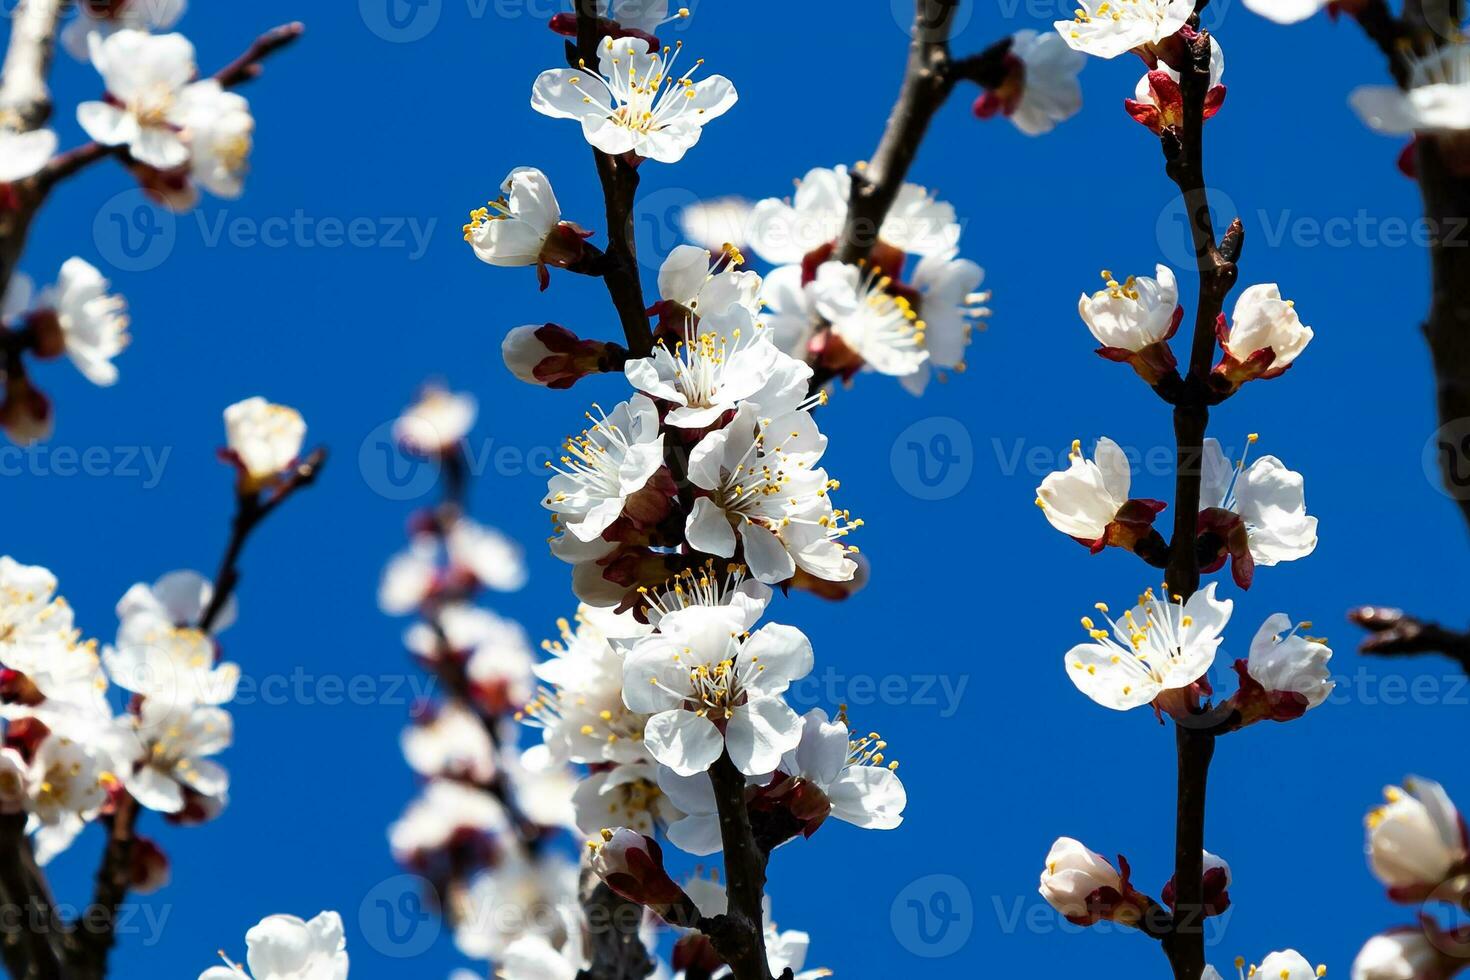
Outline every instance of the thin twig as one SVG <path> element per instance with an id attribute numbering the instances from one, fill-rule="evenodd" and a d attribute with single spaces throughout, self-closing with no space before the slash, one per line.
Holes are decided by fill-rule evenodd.
<path id="1" fill-rule="evenodd" d="M 1434 622 L 1423 621 L 1396 608 L 1365 606 L 1349 611 L 1348 619 L 1371 633 L 1358 648 L 1365 654 L 1386 657 L 1442 655 L 1454 660 L 1466 673 L 1470 675 L 1470 632 L 1451 629 Z"/>
<path id="2" fill-rule="evenodd" d="M 51 115 L 53 108 L 47 79 L 55 55 L 57 32 L 69 0 L 20 0 L 11 14 L 11 34 L 0 76 L 0 122 L 6 122 L 23 131 L 39 128 Z"/>

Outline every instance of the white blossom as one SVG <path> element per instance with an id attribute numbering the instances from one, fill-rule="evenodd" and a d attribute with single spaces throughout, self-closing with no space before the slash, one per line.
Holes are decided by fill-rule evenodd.
<path id="1" fill-rule="evenodd" d="M 607 37 L 599 45 L 599 68 L 553 69 L 542 73 L 534 84 L 531 103 L 535 110 L 551 117 L 580 121 L 585 139 L 594 147 L 610 155 L 632 154 L 666 163 L 678 162 L 698 141 L 704 125 L 728 111 L 738 99 L 733 83 L 718 74 L 696 81 L 692 80 L 702 61 L 680 75 L 674 71 L 683 43 L 650 54 L 644 39 Z"/>
<path id="2" fill-rule="evenodd" d="M 1436 49 L 1421 58 L 1408 49 L 1401 53 L 1409 68 L 1408 87 L 1388 86 L 1363 86 L 1354 90 L 1350 98 L 1351 104 L 1366 125 L 1384 134 L 1433 133 L 1455 134 L 1470 130 L 1470 45 L 1460 36 L 1441 42 Z"/>
<path id="3" fill-rule="evenodd" d="M 197 73 L 194 46 L 181 34 L 153 35 L 125 28 L 105 38 L 94 34 L 89 40 L 90 58 L 105 82 L 110 101 L 90 101 L 78 105 L 77 119 L 90 138 L 106 146 L 126 146 L 132 157 L 141 163 L 164 171 L 178 167 L 189 161 L 190 151 L 182 132 L 187 123 L 184 90 Z"/>
<path id="4" fill-rule="evenodd" d="M 1307 700 L 1307 708 L 1314 708 L 1323 703 L 1335 687 L 1327 664 L 1333 653 L 1324 641 L 1299 635 L 1298 630 L 1311 624 L 1293 624 L 1285 613 L 1276 613 L 1266 619 L 1251 643 L 1248 662 L 1248 674 L 1268 691 L 1297 693 Z"/>
<path id="5" fill-rule="evenodd" d="M 1270 350 L 1273 355 L 1266 370 L 1273 374 L 1285 369 L 1297 358 L 1313 338 L 1313 330 L 1301 323 L 1292 301 L 1282 299 L 1278 286 L 1274 283 L 1253 285 L 1243 291 L 1236 302 L 1228 332 L 1221 343 L 1228 354 L 1238 361 L 1244 362 L 1258 351 Z"/>
<path id="6" fill-rule="evenodd" d="M 1402 787 L 1390 786 L 1384 789 L 1385 804 L 1371 811 L 1365 819 L 1369 864 L 1376 877 L 1391 890 L 1431 890 L 1439 886 L 1468 856 L 1462 816 L 1441 785 L 1433 781 L 1416 777 L 1407 777 Z"/>
<path id="7" fill-rule="evenodd" d="M 1103 347 L 1136 353 L 1169 337 L 1177 324 L 1178 292 L 1175 275 L 1167 266 L 1157 264 L 1155 278 L 1129 276 L 1119 284 L 1108 271 L 1102 272 L 1107 287 L 1090 295 L 1083 293 L 1079 300 L 1078 312 L 1091 333 Z"/>
<path id="8" fill-rule="evenodd" d="M 930 357 L 925 344 L 926 324 L 908 298 L 888 290 L 893 280 L 881 273 L 834 261 L 825 263 L 819 268 L 812 288 L 816 308 L 831 325 L 832 333 L 861 358 L 867 367 L 880 373 L 902 378 L 917 373 Z"/>
<path id="9" fill-rule="evenodd" d="M 168 702 L 145 698 L 137 720 L 138 736 L 145 750 L 136 770 L 121 773 L 122 782 L 132 796 L 144 807 L 165 813 L 178 813 L 186 806 L 186 789 L 207 797 L 224 798 L 228 791 L 229 781 L 226 770 L 210 758 L 232 744 L 233 722 L 228 712 L 219 707 L 197 706 L 182 712 Z"/>
<path id="10" fill-rule="evenodd" d="M 509 827 L 509 819 L 501 803 L 489 793 L 456 780 L 434 779 L 427 784 L 419 797 L 408 805 L 399 819 L 390 826 L 388 834 L 393 856 L 401 863 L 410 863 L 420 856 L 445 848 L 462 831 L 490 834 L 501 832 Z"/>
<path id="11" fill-rule="evenodd" d="M 561 222 L 560 207 L 550 183 L 544 173 L 534 167 L 519 167 L 512 170 L 501 183 L 501 197 L 472 213 L 470 223 L 464 227 L 464 237 L 480 260 L 494 266 L 509 267 L 540 265 L 549 239 Z"/>
<path id="12" fill-rule="evenodd" d="M 1151 703 L 1164 692 L 1189 688 L 1210 669 L 1234 604 L 1230 599 L 1216 599 L 1216 583 L 1211 582 L 1185 601 L 1156 597 L 1151 589 L 1145 591 L 1136 606 L 1114 621 L 1105 604 L 1097 603 L 1097 609 L 1109 628 L 1098 628 L 1090 617 L 1083 617 L 1082 624 L 1092 641 L 1075 646 L 1065 655 L 1066 672 L 1078 689 L 1103 707 L 1125 710 Z"/>
<path id="13" fill-rule="evenodd" d="M 300 413 L 289 407 L 268 402 L 257 395 L 231 405 L 224 412 L 228 447 L 234 454 L 249 485 L 259 487 L 278 479 L 299 458 L 307 427 Z"/>
<path id="14" fill-rule="evenodd" d="M 1039 891 L 1046 901 L 1062 915 L 1073 918 L 1081 918 L 1087 914 L 1087 898 L 1100 888 L 1122 889 L 1121 876 L 1105 858 L 1087 848 L 1077 840 L 1066 837 L 1057 839 L 1048 854 L 1040 878 Z"/>
<path id="15" fill-rule="evenodd" d="M 560 855 L 549 852 L 533 860 L 511 853 L 493 869 L 476 876 L 466 893 L 457 901 L 455 943 L 463 954 L 475 959 L 497 959 L 517 940 L 525 936 L 540 936 L 552 942 L 561 941 L 568 930 L 562 912 L 578 905 L 578 867 Z"/>
<path id="16" fill-rule="evenodd" d="M 1091 545 L 1106 539 L 1109 526 L 1128 499 L 1131 486 L 1131 465 L 1117 442 L 1101 436 L 1094 451 L 1094 459 L 1088 460 L 1082 455 L 1080 441 L 1074 440 L 1070 451 L 1068 470 L 1051 473 L 1044 478 L 1037 492 L 1036 502 L 1051 525 L 1068 536 Z"/>
<path id="17" fill-rule="evenodd" d="M 115 646 L 103 648 L 102 659 L 109 675 L 118 686 L 153 700 L 181 708 L 197 704 L 222 705 L 234 699 L 241 670 L 236 663 L 218 661 L 215 643 L 210 636 L 194 626 L 174 627 L 150 616 L 129 616 L 120 625 Z"/>
<path id="18" fill-rule="evenodd" d="M 427 456 L 442 454 L 460 444 L 473 426 L 477 417 L 478 403 L 472 394 L 453 392 L 437 386 L 430 386 L 424 390 L 418 400 L 400 415 L 393 425 L 394 440 L 408 451 Z"/>
<path id="19" fill-rule="evenodd" d="M 109 293 L 110 283 L 96 268 L 81 258 L 72 257 L 62 265 L 56 284 L 44 291 L 38 300 L 39 308 L 54 311 L 64 339 L 66 354 L 87 379 L 100 386 L 112 385 L 117 380 L 118 372 L 112 361 L 130 342 L 125 299 Z"/>
<path id="20" fill-rule="evenodd" d="M 616 406 L 610 414 L 587 415 L 590 427 L 564 441 L 560 462 L 547 464 L 554 474 L 548 482 L 548 493 L 542 505 L 556 514 L 559 524 L 570 535 L 585 543 L 600 537 L 622 514 L 629 497 L 643 488 L 663 464 L 663 435 L 659 429 L 659 412 L 650 398 L 637 394 Z"/>
<path id="21" fill-rule="evenodd" d="M 1017 128 L 1028 135 L 1039 135 L 1052 131 L 1057 124 L 1074 116 L 1082 107 L 1082 92 L 1078 77 L 1086 60 L 1083 54 L 1072 49 L 1054 32 L 1040 33 L 1030 28 L 1014 33 L 1009 54 L 1021 62 L 1023 75 L 1019 97 L 1014 106 L 1006 114 Z"/>
<path id="22" fill-rule="evenodd" d="M 39 129 L 28 131 L 21 131 L 6 125 L 0 125 L 0 185 L 26 179 L 36 174 L 49 162 L 57 147 L 57 136 L 51 129 Z"/>
<path id="23" fill-rule="evenodd" d="M 1300 473 L 1290 470 L 1275 456 L 1263 456 L 1246 467 L 1244 455 L 1232 468 L 1217 439 L 1207 438 L 1203 445 L 1201 509 L 1219 508 L 1239 515 L 1246 528 L 1251 556 L 1258 565 L 1268 566 L 1308 556 L 1317 545 L 1317 518 L 1307 515 L 1304 498 L 1304 481 Z M 1257 440 L 1251 435 L 1248 445 Z"/>
<path id="24" fill-rule="evenodd" d="M 1293 24 L 1309 18 L 1330 5 L 1333 0 L 1244 0 L 1246 8 L 1259 15 L 1281 24 Z"/>
<path id="25" fill-rule="evenodd" d="M 1110 59 L 1139 47 L 1156 44 L 1177 33 L 1194 12 L 1194 0 L 1080 0 L 1073 20 L 1055 22 L 1054 26 L 1065 42 L 1073 49 L 1098 57 Z"/>
<path id="26" fill-rule="evenodd" d="M 907 800 L 906 792 L 896 773 L 897 762 L 885 760 L 886 743 L 875 732 L 865 736 L 851 734 L 845 718 L 830 720 L 824 710 L 816 708 L 805 714 L 801 740 L 797 747 L 784 755 L 777 770 L 805 781 L 822 793 L 831 803 L 831 816 L 860 828 L 885 830 L 899 827 Z"/>
<path id="27" fill-rule="evenodd" d="M 87 61 L 90 56 L 91 36 L 97 35 L 104 39 L 121 30 L 156 31 L 167 31 L 175 25 L 185 12 L 187 0 L 123 0 L 104 4 L 102 10 L 96 9 L 92 3 L 80 3 L 75 5 L 77 16 L 66 24 L 61 33 L 61 42 L 70 55 L 80 61 Z"/>
<path id="28" fill-rule="evenodd" d="M 411 768 L 420 775 L 428 777 L 447 776 L 462 778 L 478 784 L 488 783 L 496 774 L 497 766 L 494 746 L 481 720 L 460 701 L 451 700 L 439 708 L 430 716 L 406 727 L 400 735 L 400 747 Z"/>
<path id="29" fill-rule="evenodd" d="M 743 198 L 728 196 L 693 203 L 681 209 L 677 218 L 683 236 L 693 244 L 717 252 L 727 244 L 742 250 L 748 242 L 747 230 L 753 209 L 753 204 Z"/>
<path id="30" fill-rule="evenodd" d="M 214 595 L 214 587 L 208 578 L 193 570 L 177 570 L 163 575 L 151 585 L 136 582 L 116 605 L 116 614 L 123 627 L 120 631 L 138 636 L 157 629 L 190 627 L 199 624 Z M 235 622 L 237 615 L 237 601 L 231 595 L 221 606 L 210 628 L 211 633 L 222 632 Z"/>
<path id="31" fill-rule="evenodd" d="M 984 279 L 985 270 L 972 261 L 959 258 L 954 250 L 923 256 L 913 271 L 912 285 L 920 294 L 920 310 L 925 324 L 924 343 L 929 357 L 916 371 L 901 378 L 901 383 L 914 395 L 922 394 L 933 371 L 951 370 L 962 371 L 966 368 L 965 355 L 975 328 L 992 311 L 984 305 L 989 302 L 992 293 L 978 289 Z"/>
<path id="32" fill-rule="evenodd" d="M 178 113 L 190 150 L 190 174 L 193 180 L 218 197 L 234 200 L 242 195 L 252 147 L 255 122 L 246 99 L 238 93 L 227 91 L 215 79 L 206 79 L 188 86 L 180 93 Z"/>
<path id="33" fill-rule="evenodd" d="M 812 647 L 804 634 L 794 628 L 771 624 L 744 638 L 739 615 L 726 607 L 692 607 L 665 615 L 657 633 L 639 640 L 628 655 L 624 672 L 623 699 L 631 710 L 651 715 L 645 728 L 645 744 L 658 761 L 684 776 L 707 769 L 724 751 L 742 772 L 753 774 L 772 771 L 783 754 L 800 743 L 802 721 L 781 696 L 792 682 L 806 676 L 812 668 Z"/>
<path id="34" fill-rule="evenodd" d="M 1350 974 L 1351 980 L 1433 980 L 1441 975 L 1440 968 L 1445 957 L 1422 928 L 1412 927 L 1378 934 L 1369 939 L 1354 959 Z"/>
<path id="35" fill-rule="evenodd" d="M 270 915 L 246 932 L 248 974 L 240 965 L 225 960 L 226 966 L 213 967 L 201 973 L 199 980 L 305 980 L 344 980 L 348 977 L 349 961 L 343 924 L 337 912 L 325 911 L 308 921 L 289 915 Z"/>

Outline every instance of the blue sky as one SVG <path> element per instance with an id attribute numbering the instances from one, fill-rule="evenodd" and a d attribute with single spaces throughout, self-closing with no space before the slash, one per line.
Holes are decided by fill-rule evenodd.
<path id="1" fill-rule="evenodd" d="M 377 901 L 400 894 L 384 833 L 414 789 L 396 744 L 418 678 L 373 599 L 377 576 L 416 504 L 387 489 L 378 449 L 385 425 L 424 379 L 437 376 L 481 399 L 475 511 L 527 544 L 532 585 L 496 603 L 541 638 L 572 608 L 567 568 L 544 553 L 538 458 L 576 426 L 586 401 L 623 397 L 619 378 L 552 393 L 515 383 L 499 361 L 500 338 L 515 324 L 553 319 L 586 336 L 618 336 L 600 284 L 563 274 L 541 295 L 530 272 L 486 268 L 462 244 L 459 226 L 513 165 L 538 165 L 552 178 L 567 217 L 602 232 L 600 192 L 577 127 L 535 115 L 527 103 L 534 74 L 560 63 L 560 41 L 544 28 L 553 0 L 431 0 L 392 26 L 383 0 L 327 5 L 263 1 L 194 10 L 181 23 L 211 71 L 267 26 L 304 18 L 309 34 L 247 91 L 260 123 L 248 196 L 156 222 L 163 233 L 141 254 L 118 237 L 139 204 L 123 171 L 103 165 L 64 186 L 37 225 L 23 268 L 44 281 L 73 253 L 99 264 L 132 303 L 135 336 L 115 389 L 94 389 L 62 362 L 35 372 L 59 408 L 48 453 L 6 456 L 4 552 L 55 569 L 85 631 L 111 638 L 114 602 L 130 584 L 181 566 L 212 570 L 227 531 L 230 474 L 214 459 L 225 404 L 255 393 L 298 406 L 334 457 L 320 484 L 287 507 L 251 544 L 227 653 L 256 678 L 288 678 L 289 694 L 237 703 L 231 809 L 207 827 L 177 831 L 148 819 L 175 863 L 174 884 L 138 905 L 116 960 L 119 976 L 193 976 L 265 913 L 342 910 L 356 977 L 440 976 L 463 961 L 429 923 L 396 945 Z M 798 595 L 771 610 L 813 637 L 822 684 L 806 689 L 807 703 L 848 700 L 856 724 L 881 730 L 901 762 L 911 806 L 900 831 L 868 835 L 837 823 L 777 854 L 770 877 L 777 921 L 813 933 L 813 960 L 851 978 L 909 969 L 1074 975 L 1106 958 L 1112 976 L 1165 976 L 1162 954 L 1140 935 L 1075 934 L 1034 893 L 1045 850 L 1063 833 L 1132 860 L 1138 884 L 1155 893 L 1171 872 L 1174 740 L 1144 712 L 1113 715 L 1068 684 L 1060 661 L 1093 601 L 1123 602 L 1154 578 L 1127 554 L 1092 556 L 1046 527 L 1031 498 L 1072 439 L 1107 434 L 1145 459 L 1173 445 L 1165 408 L 1127 370 L 1096 358 L 1074 306 L 1102 269 L 1139 272 L 1185 263 L 1184 229 L 1153 138 L 1121 109 L 1142 68 L 1127 58 L 1087 65 L 1083 113 L 1041 140 L 970 118 L 964 97 L 942 111 L 911 176 L 954 202 L 966 224 L 961 251 L 986 267 L 996 315 L 972 348 L 969 372 L 915 400 L 886 378 L 864 377 L 823 412 L 829 458 L 874 569 L 869 589 L 842 607 Z M 1362 128 L 1345 102 L 1351 86 L 1383 81 L 1380 58 L 1351 23 L 1274 27 L 1229 2 L 1210 18 L 1228 54 L 1229 100 L 1208 130 L 1208 183 L 1248 227 L 1241 282 L 1280 281 L 1317 339 L 1283 380 L 1250 385 L 1211 420 L 1227 447 L 1258 430 L 1261 446 L 1304 474 L 1322 542 L 1311 559 L 1259 572 L 1250 594 L 1221 584 L 1238 605 L 1219 666 L 1240 655 L 1264 616 L 1284 610 L 1332 639 L 1341 686 L 1333 702 L 1291 726 L 1259 726 L 1220 742 L 1211 783 L 1209 847 L 1234 864 L 1236 908 L 1211 939 L 1217 965 L 1291 945 L 1342 974 L 1369 933 L 1413 917 L 1388 905 L 1362 860 L 1361 817 L 1384 784 L 1410 772 L 1438 778 L 1470 805 L 1459 757 L 1470 690 L 1447 664 L 1360 659 L 1342 611 L 1364 601 L 1404 604 L 1422 614 L 1460 622 L 1466 528 L 1421 461 L 1434 428 L 1431 376 L 1417 325 L 1427 305 L 1427 258 L 1403 233 L 1419 216 L 1416 187 L 1393 169 L 1399 146 Z M 682 34 L 693 53 L 735 81 L 742 99 L 678 166 L 645 165 L 640 227 L 649 278 L 673 244 L 676 208 L 699 197 L 782 195 L 805 170 L 870 155 L 897 86 L 907 35 L 884 2 L 863 15 L 823 8 L 780 20 L 750 5 L 708 3 Z M 1070 13 L 1069 3 L 1003 1 L 962 16 L 961 52 Z M 100 90 L 92 69 L 61 58 L 56 75 L 63 145 L 82 138 L 68 107 Z M 102 835 L 93 827 L 53 870 L 64 899 L 85 897 Z M 924 491 L 910 443 L 928 444 L 946 435 L 960 460 L 937 492 Z M 1136 494 L 1168 497 L 1172 475 L 1159 465 L 1135 477 Z M 106 475 L 76 475 L 64 452 L 102 448 Z M 354 677 L 363 699 L 333 696 Z"/>

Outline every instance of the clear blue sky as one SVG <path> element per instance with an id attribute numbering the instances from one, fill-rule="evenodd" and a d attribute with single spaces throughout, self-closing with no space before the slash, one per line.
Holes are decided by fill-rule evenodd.
<path id="1" fill-rule="evenodd" d="M 243 934 L 261 915 L 343 911 L 356 978 L 444 975 L 461 962 L 446 935 L 415 960 L 396 959 L 375 900 L 395 893 L 384 831 L 414 790 L 396 744 L 414 677 L 398 640 L 401 625 L 376 610 L 376 578 L 415 502 L 386 496 L 377 447 L 382 427 L 425 378 L 437 375 L 481 398 L 475 449 L 492 461 L 474 490 L 476 511 L 529 546 L 532 584 L 497 604 L 539 638 L 573 608 L 566 567 L 545 554 L 539 468 L 518 461 L 542 453 L 576 425 L 586 401 L 623 397 L 618 379 L 580 385 L 571 395 L 515 383 L 497 353 L 510 326 L 554 318 L 587 337 L 618 334 L 599 283 L 559 274 L 543 296 L 530 273 L 480 265 L 460 239 L 464 215 L 516 164 L 547 171 L 569 218 L 602 232 L 590 153 L 573 125 L 534 115 L 527 102 L 535 73 L 561 63 L 560 41 L 545 28 L 551 0 L 432 0 L 396 35 L 379 0 L 199 5 L 182 22 L 208 70 L 233 57 L 259 29 L 301 17 L 310 29 L 247 93 L 260 120 L 248 195 L 240 202 L 208 200 L 139 261 L 120 250 L 115 216 L 133 214 L 127 175 L 96 167 L 57 194 L 39 222 L 24 267 L 45 281 L 72 254 L 97 262 L 132 302 L 135 339 L 114 390 L 93 389 L 64 363 L 40 367 L 37 380 L 57 398 L 59 427 L 49 449 L 104 447 L 120 472 L 104 477 L 67 476 L 45 456 L 0 483 L 8 518 L 2 550 L 54 569 L 87 632 L 111 638 L 114 603 L 129 584 L 217 561 L 230 506 L 229 474 L 215 459 L 221 408 L 255 393 L 298 406 L 335 456 L 319 486 L 295 501 L 252 542 L 228 651 L 251 675 L 292 677 L 329 697 L 236 704 L 237 744 L 227 755 L 234 800 L 224 817 L 202 829 L 168 829 L 149 816 L 175 863 L 174 885 L 145 901 L 118 955 L 118 976 L 193 977 L 221 947 L 243 954 Z M 1146 272 L 1188 257 L 1155 140 L 1121 106 L 1141 71 L 1136 60 L 1090 61 L 1080 116 L 1041 140 L 972 119 L 958 97 L 937 119 L 912 179 L 939 188 L 966 221 L 962 252 L 985 266 L 996 312 L 968 371 L 918 401 L 885 378 L 839 393 L 821 423 L 831 437 L 830 464 L 874 567 L 870 589 L 842 607 L 805 597 L 775 602 L 774 619 L 800 625 L 861 726 L 881 729 L 902 762 L 909 819 L 896 833 L 863 833 L 837 823 L 781 851 L 771 867 L 777 921 L 813 933 L 813 962 L 860 978 L 927 968 L 915 953 L 952 952 L 929 973 L 1077 975 L 1105 958 L 1111 976 L 1165 976 L 1155 944 L 1138 935 L 1060 935 L 1036 875 L 1052 839 L 1067 834 L 1132 860 L 1139 885 L 1155 893 L 1170 874 L 1173 737 L 1143 712 L 1113 715 L 1081 696 L 1065 679 L 1061 659 L 1092 601 L 1121 602 L 1154 579 L 1129 555 L 1092 556 L 1048 528 L 1032 503 L 1034 486 L 1074 439 L 1105 435 L 1147 454 L 1173 444 L 1164 409 L 1127 369 L 1101 361 L 1074 310 L 1101 270 Z M 1348 607 L 1366 600 L 1461 622 L 1467 535 L 1453 504 L 1424 473 L 1420 453 L 1435 427 L 1427 355 L 1416 326 L 1427 304 L 1426 257 L 1393 223 L 1416 220 L 1417 189 L 1393 169 L 1398 146 L 1360 126 L 1345 101 L 1354 84 L 1381 82 L 1381 61 L 1353 25 L 1320 18 L 1291 30 L 1258 19 L 1231 3 L 1213 21 L 1228 53 L 1225 110 L 1210 124 L 1208 181 L 1240 211 L 1249 232 L 1241 282 L 1278 281 L 1317 332 L 1315 343 L 1282 381 L 1252 385 L 1215 415 L 1211 431 L 1237 447 L 1247 431 L 1305 476 L 1322 543 L 1311 559 L 1261 572 L 1237 603 L 1226 654 L 1241 656 L 1261 619 L 1278 610 L 1318 622 L 1345 680 L 1334 703 L 1289 726 L 1262 725 L 1220 743 L 1211 784 L 1209 847 L 1234 863 L 1236 907 L 1210 957 L 1224 966 L 1294 945 L 1343 976 L 1359 943 L 1379 927 L 1411 920 L 1381 896 L 1362 859 L 1361 818 L 1384 782 L 1424 774 L 1470 805 L 1462 744 L 1470 692 L 1438 661 L 1386 665 L 1356 656 Z M 643 167 L 650 277 L 676 208 L 699 196 L 783 194 L 811 166 L 851 162 L 872 152 L 904 61 L 905 34 L 884 1 L 863 14 L 702 3 L 685 36 L 692 53 L 729 76 L 742 98 L 680 165 Z M 964 455 L 941 500 L 922 499 L 902 432 L 925 419 L 943 428 Z M 979 6 L 958 39 L 962 51 L 1023 27 L 1044 27 L 1071 5 L 1041 2 Z M 952 874 L 951 908 L 973 912 L 925 946 L 909 904 L 911 883 Z M 101 834 L 94 827 L 54 873 L 64 898 L 87 893 Z M 62 58 L 56 91 L 64 107 L 100 91 L 91 69 Z M 377 678 L 371 704 L 320 704 L 331 697 L 321 678 Z M 319 222 L 365 219 L 371 244 L 344 244 Z M 130 449 L 167 454 L 160 479 L 126 465 Z M 1172 480 L 1162 469 L 1136 478 L 1137 493 L 1167 497 Z M 81 134 L 66 107 L 57 124 L 66 146 Z M 306 230 L 263 240 L 283 220 Z"/>

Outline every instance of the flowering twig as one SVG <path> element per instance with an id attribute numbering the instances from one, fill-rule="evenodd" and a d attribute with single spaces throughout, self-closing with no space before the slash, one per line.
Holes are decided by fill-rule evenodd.
<path id="1" fill-rule="evenodd" d="M 1441 654 L 1455 660 L 1466 673 L 1470 675 L 1470 632 L 1453 630 L 1436 623 L 1423 621 L 1397 608 L 1363 606 L 1350 611 L 1347 618 L 1371 633 L 1360 645 L 1361 653 L 1389 657 Z"/>
<path id="2" fill-rule="evenodd" d="M 74 932 L 66 952 L 67 976 L 90 980 L 106 977 L 109 952 L 115 943 L 116 916 L 132 884 L 132 862 L 140 806 L 126 791 L 117 793 L 114 813 L 104 820 L 108 833 L 107 844 L 96 877 L 92 905 L 85 925 Z M 242 489 L 237 492 L 237 507 L 230 536 L 216 579 L 211 600 L 202 613 L 197 628 L 207 634 L 235 592 L 240 580 L 239 560 L 247 541 L 260 524 L 293 494 L 314 484 L 326 459 L 326 449 L 318 448 L 289 472 L 262 500 L 259 493 Z"/>

